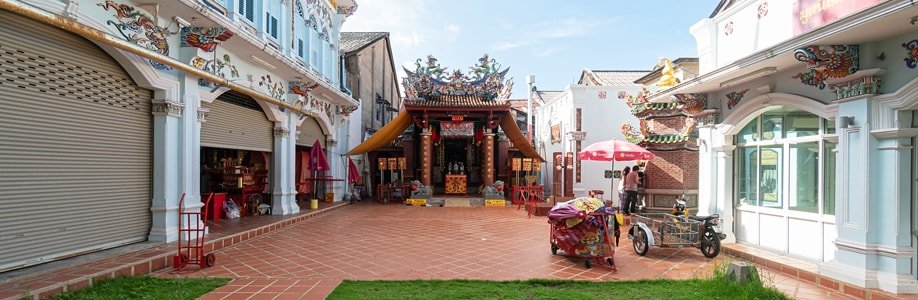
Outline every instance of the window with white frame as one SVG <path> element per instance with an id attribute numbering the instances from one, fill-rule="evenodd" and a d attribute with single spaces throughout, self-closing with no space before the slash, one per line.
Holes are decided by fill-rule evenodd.
<path id="1" fill-rule="evenodd" d="M 281 6 L 280 1 L 267 1 L 267 5 L 265 13 L 265 19 L 264 30 L 268 35 L 272 37 L 276 40 L 280 38 L 279 25 L 279 19 L 281 15 Z"/>
<path id="2" fill-rule="evenodd" d="M 245 19 L 253 23 L 255 19 L 255 0 L 237 0 L 237 12 Z"/>
<path id="3" fill-rule="evenodd" d="M 813 213 L 834 214 L 835 170 L 835 142 L 826 138 L 834 132 L 834 123 L 813 114 L 796 110 L 777 110 L 764 113 L 745 125 L 735 137 L 737 146 L 736 163 L 736 175 L 737 205 L 742 206 L 755 206 Z"/>

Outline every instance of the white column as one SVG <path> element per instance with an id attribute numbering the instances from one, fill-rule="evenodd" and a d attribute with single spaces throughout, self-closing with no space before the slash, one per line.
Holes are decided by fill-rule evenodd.
<path id="1" fill-rule="evenodd" d="M 274 152 L 272 155 L 272 166 L 271 170 L 272 174 L 272 215 L 285 215 L 299 213 L 299 207 L 296 203 L 295 178 L 295 143 L 296 121 L 295 114 L 289 112 L 285 112 L 283 122 L 276 122 L 274 130 Z"/>
<path id="2" fill-rule="evenodd" d="M 153 177 L 152 204 L 151 208 L 152 218 L 151 229 L 148 237 L 149 241 L 162 241 L 169 242 L 177 240 L 178 208 L 180 196 L 181 197 L 179 176 L 181 172 L 178 162 L 180 145 L 179 132 L 179 125 L 184 108 L 179 102 L 165 100 L 153 100 Z"/>
<path id="3" fill-rule="evenodd" d="M 736 243 L 735 229 L 734 206 L 734 193 L 733 188 L 734 180 L 734 165 L 733 154 L 736 147 L 730 145 L 714 148 L 716 157 L 715 162 L 716 169 L 715 170 L 716 175 L 715 196 L 714 205 L 716 208 L 712 211 L 721 215 L 722 221 L 724 231 L 727 235 L 724 243 Z"/>

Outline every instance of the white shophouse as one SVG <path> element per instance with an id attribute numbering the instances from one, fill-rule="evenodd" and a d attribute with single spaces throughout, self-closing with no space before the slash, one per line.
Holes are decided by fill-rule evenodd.
<path id="1" fill-rule="evenodd" d="M 918 66 L 918 6 L 912 1 L 897 0 L 781 1 L 750 0 L 746 1 L 722 1 L 712 16 L 703 19 L 689 29 L 696 39 L 701 76 L 650 96 L 650 101 L 659 101 L 677 95 L 705 100 L 707 109 L 717 109 L 719 116 L 714 123 L 699 125 L 699 211 L 727 216 L 726 228 L 731 241 L 814 262 L 819 266 L 819 275 L 859 287 L 876 288 L 897 293 L 918 293 L 916 239 L 918 152 L 914 148 L 918 134 Z"/>
<path id="2" fill-rule="evenodd" d="M 201 209 L 203 199 L 210 191 L 270 205 L 273 215 L 297 214 L 299 152 L 308 151 L 317 140 L 327 154 L 331 170 L 324 175 L 344 179 L 344 153 L 347 148 L 343 117 L 358 106 L 343 86 L 339 40 L 341 24 L 357 8 L 353 0 L 300 0 L 276 1 L 244 0 L 108 1 L 23 0 L 0 2 L 0 96 L 0 199 L 0 272 L 142 241 L 175 241 L 178 236 L 178 206 L 184 193 L 186 210 Z M 345 185 L 341 181 L 326 186 L 339 201 Z M 257 214 L 257 206 L 250 206 L 248 213 Z"/>

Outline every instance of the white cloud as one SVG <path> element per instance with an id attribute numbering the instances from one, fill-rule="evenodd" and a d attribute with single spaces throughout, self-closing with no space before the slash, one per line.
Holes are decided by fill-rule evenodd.
<path id="1" fill-rule="evenodd" d="M 510 50 L 511 49 L 520 47 L 526 45 L 526 43 L 524 42 L 508 42 L 504 41 L 506 42 L 500 42 L 494 45 L 493 48 L 498 51 Z"/>
<path id="2" fill-rule="evenodd" d="M 587 35 L 603 27 L 615 22 L 617 19 L 588 20 L 569 18 L 567 19 L 557 20 L 539 23 L 531 26 L 524 26 L 521 28 L 530 28 L 530 30 L 523 32 L 509 32 L 506 36 L 513 36 L 518 38 L 514 40 L 502 41 L 494 44 L 492 47 L 495 51 L 503 51 L 525 46 L 531 46 L 532 54 L 538 57 L 542 57 L 549 56 L 559 51 L 564 50 L 564 47 L 548 47 L 544 45 L 551 44 L 559 40 Z M 508 29 L 515 27 L 511 24 L 506 24 L 506 26 L 501 26 Z"/>
<path id="3" fill-rule="evenodd" d="M 533 47 L 532 50 L 533 54 L 537 57 L 547 57 L 565 49 L 567 48 L 565 47 Z"/>
<path id="4" fill-rule="evenodd" d="M 418 46 L 427 39 L 428 33 L 423 30 L 422 16 L 426 13 L 426 0 L 403 0 L 399 1 L 362 1 L 356 12 L 344 22 L 343 31 L 378 31 L 389 32 L 394 49 Z"/>

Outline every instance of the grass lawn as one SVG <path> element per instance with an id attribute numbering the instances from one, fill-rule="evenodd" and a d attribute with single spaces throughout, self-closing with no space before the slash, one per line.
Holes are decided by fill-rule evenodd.
<path id="1" fill-rule="evenodd" d="M 195 299 L 229 282 L 231 279 L 215 278 L 160 278 L 145 276 L 138 277 L 120 277 L 102 282 L 85 289 L 60 294 L 52 298 L 56 300 L 67 299 Z"/>
<path id="2" fill-rule="evenodd" d="M 600 282 L 548 280 L 506 281 L 445 280 L 439 281 L 344 281 L 329 295 L 327 299 L 435 299 L 439 300 L 452 299 L 668 299 L 789 299 L 777 290 L 763 287 L 759 284 L 737 284 L 722 278 L 709 279 L 681 280 L 656 280 Z"/>

